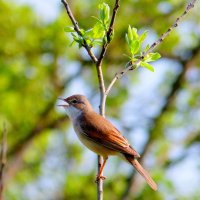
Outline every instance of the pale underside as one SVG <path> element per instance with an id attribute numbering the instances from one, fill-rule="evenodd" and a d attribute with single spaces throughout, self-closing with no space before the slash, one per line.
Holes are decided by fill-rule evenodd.
<path id="1" fill-rule="evenodd" d="M 126 154 L 131 155 L 138 159 L 139 155 L 130 145 L 126 139 L 110 122 L 98 114 L 94 112 L 90 112 L 92 113 L 87 113 L 87 117 L 84 116 L 86 115 L 80 115 L 76 117 L 76 120 L 71 120 L 73 121 L 74 129 L 78 137 L 83 144 L 91 150 L 96 153 L 103 156 L 105 158 L 109 156 L 110 155 L 117 155 L 123 158 L 125 153 Z M 98 123 L 93 123 L 93 122 L 94 117 L 95 118 L 95 122 L 100 122 Z"/>

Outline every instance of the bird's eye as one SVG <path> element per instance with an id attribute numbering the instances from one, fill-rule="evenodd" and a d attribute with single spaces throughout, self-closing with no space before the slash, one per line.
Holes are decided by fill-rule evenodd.
<path id="1" fill-rule="evenodd" d="M 74 99 L 70 102 L 75 103 L 77 103 L 77 101 L 78 100 Z"/>

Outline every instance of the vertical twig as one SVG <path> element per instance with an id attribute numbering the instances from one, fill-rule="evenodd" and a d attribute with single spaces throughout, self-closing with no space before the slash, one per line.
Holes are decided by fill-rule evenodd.
<path id="1" fill-rule="evenodd" d="M 114 6 L 110 23 L 109 27 L 106 33 L 107 41 L 102 47 L 102 49 L 100 55 L 96 64 L 96 68 L 99 82 L 100 98 L 100 102 L 99 111 L 102 116 L 105 117 L 105 106 L 106 98 L 105 91 L 105 87 L 103 75 L 102 68 L 102 63 L 105 55 L 113 33 L 116 16 L 119 6 L 119 4 L 120 0 L 116 0 L 115 2 L 115 6 Z M 103 200 L 103 181 L 104 180 L 100 179 L 99 180 L 97 183 L 97 199 L 99 200 Z M 98 156 L 98 173 L 103 163 L 103 157 L 99 155 Z"/>
<path id="2" fill-rule="evenodd" d="M 6 125 L 4 124 L 3 123 L 2 139 L 0 153 L 0 200 L 3 200 L 3 180 L 4 172 L 6 163 L 6 159 L 7 143 L 6 141 L 7 135 Z"/>
<path id="3" fill-rule="evenodd" d="M 105 117 L 105 106 L 102 106 L 105 104 L 102 104 L 104 97 L 105 89 L 104 80 L 103 76 L 102 67 L 100 63 L 101 62 L 97 62 L 96 64 L 96 68 L 98 77 L 99 84 L 100 96 L 100 100 L 99 111 L 102 116 Z M 99 200 L 103 200 L 103 180 L 101 179 L 100 178 L 97 182 L 97 199 Z M 98 174 L 100 171 L 100 169 L 103 163 L 103 157 L 99 155 L 97 156 L 98 162 L 97 164 L 98 168 Z"/>
<path id="4" fill-rule="evenodd" d="M 103 74 L 102 69 L 102 63 L 112 36 L 117 12 L 119 7 L 119 4 L 120 0 L 116 0 L 115 2 L 115 6 L 114 6 L 110 23 L 109 27 L 106 33 L 107 40 L 108 41 L 103 44 L 102 49 L 100 55 L 98 59 L 96 57 L 93 53 L 91 49 L 92 48 L 88 46 L 86 41 L 83 37 L 83 46 L 86 50 L 88 53 L 88 54 L 92 60 L 96 65 L 96 69 L 98 78 L 100 95 L 100 99 L 99 112 L 104 118 L 105 116 L 105 104 L 106 100 L 105 87 Z M 82 37 L 83 36 L 77 22 L 74 17 L 72 12 L 67 1 L 65 0 L 61 0 L 73 25 L 74 25 L 74 29 L 77 33 L 78 35 Z M 99 200 L 103 200 L 103 181 L 101 178 L 98 182 L 97 180 L 97 199 Z M 98 155 L 98 173 L 103 163 L 103 157 Z"/>
<path id="5" fill-rule="evenodd" d="M 115 20 L 116 20 L 117 11 L 118 11 L 120 5 L 119 4 L 120 0 L 116 0 L 115 3 L 113 10 L 111 19 L 109 27 L 106 33 L 107 41 L 103 46 L 97 63 L 96 62 L 97 70 L 97 74 L 99 79 L 100 91 L 101 95 L 100 104 L 100 114 L 103 116 L 105 116 L 105 108 L 106 98 L 107 96 L 105 92 L 105 88 L 103 78 L 102 70 L 98 70 L 102 68 L 102 63 L 107 50 L 108 46 L 111 41 L 111 38 L 113 34 Z M 102 85 L 102 89 L 101 87 Z"/>
<path id="6" fill-rule="evenodd" d="M 105 104 L 102 104 L 104 98 L 105 88 L 104 82 L 102 69 L 101 65 L 98 65 L 99 62 L 97 62 L 96 67 L 99 83 L 100 96 L 100 100 L 99 111 L 102 116 L 105 117 L 105 106 L 102 106 Z M 99 200 L 103 200 L 103 180 L 101 179 L 100 178 L 97 182 L 97 199 Z M 98 162 L 97 160 L 98 174 L 100 171 L 100 169 L 103 163 L 103 157 L 99 155 L 97 156 Z"/>
<path id="7" fill-rule="evenodd" d="M 93 62 L 96 63 L 96 67 L 99 83 L 100 97 L 101 95 L 100 102 L 103 102 L 103 100 L 105 89 L 104 81 L 103 76 L 101 64 L 103 58 L 102 56 L 101 61 L 98 59 L 96 57 L 93 53 L 91 49 L 87 44 L 86 40 L 83 38 L 84 45 L 83 47 L 85 48 Z M 65 0 L 61 0 L 61 1 L 65 7 L 66 10 L 69 17 L 71 21 L 74 26 L 74 29 L 77 33 L 79 35 L 82 37 L 82 34 L 78 25 L 78 23 L 75 19 L 67 1 Z M 99 200 L 103 200 L 103 180 L 99 179 L 101 180 L 97 181 L 97 199 Z M 98 173 L 100 169 L 103 162 L 103 158 L 102 157 L 98 155 Z M 99 110 L 101 115 L 104 116 L 105 114 L 105 107 L 101 107 L 102 103 L 100 103 Z M 105 50 L 106 52 L 106 49 Z"/>

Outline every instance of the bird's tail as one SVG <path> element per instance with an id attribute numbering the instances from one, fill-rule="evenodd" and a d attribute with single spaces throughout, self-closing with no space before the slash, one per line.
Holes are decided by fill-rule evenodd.
<path id="1" fill-rule="evenodd" d="M 157 190 L 157 185 L 148 173 L 140 164 L 134 156 L 130 155 L 124 154 L 125 157 L 130 164 L 131 162 L 131 166 L 132 164 L 136 170 L 142 175 L 150 187 L 155 191 Z"/>

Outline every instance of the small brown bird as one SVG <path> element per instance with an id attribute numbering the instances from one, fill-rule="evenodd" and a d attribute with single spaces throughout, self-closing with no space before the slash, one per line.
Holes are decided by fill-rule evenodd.
<path id="1" fill-rule="evenodd" d="M 104 161 L 102 166 L 96 178 L 96 182 L 100 179 L 106 179 L 102 174 L 103 170 L 109 155 L 116 155 L 127 161 L 129 163 L 141 174 L 149 185 L 153 190 L 157 190 L 157 186 L 146 170 L 141 166 L 137 160 L 140 156 L 130 145 L 125 137 L 123 137 L 119 130 L 114 127 L 111 122 L 95 112 L 86 97 L 82 95 L 74 95 L 62 100 L 67 104 L 59 106 L 64 107 L 69 117 L 73 124 L 74 129 L 78 137 L 82 143 L 92 151 L 99 155 L 103 156 Z"/>

